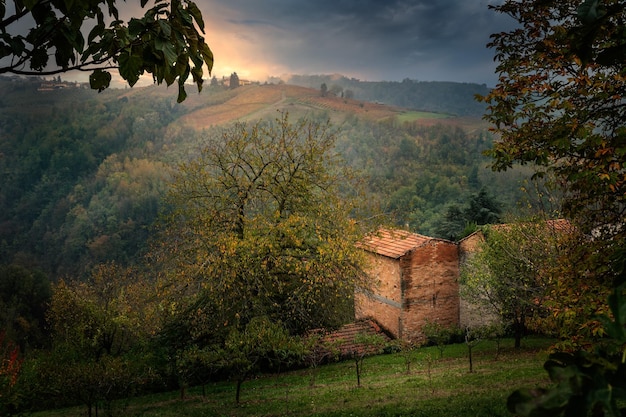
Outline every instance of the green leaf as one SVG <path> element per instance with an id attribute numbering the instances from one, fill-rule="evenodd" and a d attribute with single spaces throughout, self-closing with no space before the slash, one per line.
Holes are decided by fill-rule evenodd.
<path id="1" fill-rule="evenodd" d="M 168 38 L 171 36 L 171 28 L 168 22 L 162 19 L 158 19 L 158 24 L 163 34 Z"/>
<path id="2" fill-rule="evenodd" d="M 176 79 L 178 74 L 176 72 L 174 67 L 169 65 L 164 65 L 163 78 L 168 86 L 172 85 Z"/>
<path id="3" fill-rule="evenodd" d="M 3 43 L 0 43 L 0 58 L 6 57 L 7 56 L 12 55 L 12 50 Z"/>
<path id="4" fill-rule="evenodd" d="M 119 13 L 116 6 L 115 5 L 115 0 L 106 0 L 107 5 L 108 7 L 108 11 L 110 16 L 113 16 L 116 21 L 119 20 Z"/>
<path id="5" fill-rule="evenodd" d="M 22 36 L 16 36 L 14 37 L 7 33 L 3 34 L 0 34 L 0 39 L 4 41 L 9 50 L 11 54 L 18 56 L 22 55 L 24 52 L 26 47 Z"/>
<path id="6" fill-rule="evenodd" d="M 102 11 L 103 10 L 98 9 L 96 12 L 96 16 L 97 24 L 100 25 L 104 26 L 104 15 Z"/>
<path id="7" fill-rule="evenodd" d="M 27 10 L 32 11 L 39 1 L 40 0 L 22 0 L 23 3 Z"/>
<path id="8" fill-rule="evenodd" d="M 198 26 L 202 33 L 204 33 L 204 29 L 205 25 L 203 19 L 202 14 L 200 10 L 196 4 L 192 1 L 188 1 L 188 10 L 195 20 Z"/>
<path id="9" fill-rule="evenodd" d="M 184 9 L 180 9 L 178 14 L 179 14 L 183 21 L 186 25 L 184 26 L 193 26 L 193 20 L 192 16 L 189 11 L 188 11 Z"/>
<path id="10" fill-rule="evenodd" d="M 30 64 L 31 69 L 37 71 L 41 71 L 47 65 L 48 59 L 48 55 L 46 50 L 42 47 L 34 49 L 31 55 L 31 59 Z"/>
<path id="11" fill-rule="evenodd" d="M 187 95 L 187 94 L 184 87 L 184 83 L 179 83 L 179 90 L 177 100 L 178 103 L 181 103 L 186 99 Z"/>
<path id="12" fill-rule="evenodd" d="M 140 19 L 132 18 L 129 22 L 128 27 L 128 31 L 130 36 L 134 38 L 138 36 L 140 34 L 144 32 L 147 26 L 146 22 L 142 19 Z"/>
<path id="13" fill-rule="evenodd" d="M 160 37 L 155 39 L 155 49 L 162 52 L 166 61 L 167 65 L 172 65 L 178 60 L 178 55 L 169 39 L 164 39 Z"/>
<path id="14" fill-rule="evenodd" d="M 208 68 L 209 74 L 211 73 L 214 62 L 214 58 L 212 52 L 207 44 L 203 42 L 201 45 L 201 49 L 200 51 L 206 64 Z"/>
<path id="15" fill-rule="evenodd" d="M 111 75 L 109 72 L 98 69 L 93 71 L 89 78 L 90 87 L 100 92 L 109 87 L 111 79 Z"/>
<path id="16" fill-rule="evenodd" d="M 617 287 L 608 298 L 608 303 L 613 316 L 613 320 L 606 318 L 603 321 L 604 326 L 609 336 L 621 342 L 626 342 L 626 332 L 624 326 L 626 323 L 626 298 L 624 296 L 622 287 Z"/>
<path id="17" fill-rule="evenodd" d="M 74 50 L 70 47 L 64 46 L 57 46 L 55 52 L 55 62 L 57 66 L 63 69 L 68 69 L 71 64 L 74 64 L 75 55 L 73 53 Z"/>
<path id="18" fill-rule="evenodd" d="M 605 15 L 606 15 L 606 11 L 602 5 L 601 5 L 599 0 L 586 0 L 577 8 L 577 16 L 579 20 L 586 24 L 592 23 Z"/>
<path id="19" fill-rule="evenodd" d="M 201 67 L 194 67 L 191 71 L 191 73 L 192 77 L 198 88 L 199 93 L 202 89 L 203 81 L 202 76 L 203 78 L 203 71 Z"/>
<path id="20" fill-rule="evenodd" d="M 105 32 L 105 28 L 104 24 L 97 24 L 90 32 L 88 36 L 87 43 L 91 46 L 94 39 L 100 36 Z"/>
<path id="21" fill-rule="evenodd" d="M 84 48 L 84 38 L 80 30 L 76 30 L 67 24 L 65 25 L 61 25 L 59 29 L 59 33 L 65 38 L 67 44 L 73 48 L 77 53 L 82 53 Z M 73 50 L 72 53 L 73 56 Z"/>
<path id="22" fill-rule="evenodd" d="M 140 76 L 143 72 L 143 61 L 141 57 L 127 52 L 123 52 L 118 58 L 120 76 L 128 82 L 131 87 L 138 81 Z"/>
<path id="23" fill-rule="evenodd" d="M 75 2 L 75 0 L 64 0 L 64 2 L 65 6 L 68 11 L 73 9 Z"/>

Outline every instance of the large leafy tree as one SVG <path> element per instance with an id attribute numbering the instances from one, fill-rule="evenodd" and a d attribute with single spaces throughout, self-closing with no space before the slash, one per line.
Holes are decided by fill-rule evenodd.
<path id="1" fill-rule="evenodd" d="M 457 240 L 475 231 L 477 225 L 495 224 L 500 223 L 501 209 L 501 204 L 492 196 L 488 192 L 484 187 L 479 192 L 472 195 L 468 198 L 464 207 L 455 204 L 448 206 L 447 210 L 438 222 L 435 231 L 437 236 L 452 240 Z"/>
<path id="2" fill-rule="evenodd" d="M 61 281 L 55 285 L 48 313 L 52 337 L 52 349 L 42 354 L 35 362 L 37 373 L 34 383 L 36 396 L 42 399 L 54 398 L 63 403 L 77 401 L 86 405 L 90 415 L 94 405 L 101 401 L 109 402 L 117 398 L 129 396 L 144 383 L 149 382 L 154 364 L 146 365 L 149 355 L 145 355 L 145 350 L 152 335 L 156 334 L 158 325 L 152 287 L 134 270 L 120 267 L 113 263 L 99 265 L 94 268 L 89 282 L 69 282 Z"/>
<path id="3" fill-rule="evenodd" d="M 196 331 L 190 333 L 197 341 L 204 334 L 212 340 L 218 330 L 233 325 L 245 326 L 252 318 L 263 316 L 283 323 L 291 333 L 298 333 L 313 328 L 338 326 L 353 316 L 351 308 L 355 286 L 365 286 L 362 254 L 354 245 L 361 236 L 361 225 L 349 217 L 356 210 L 351 200 L 339 188 L 348 178 L 333 149 L 335 137 L 329 125 L 302 120 L 292 124 L 284 114 L 274 121 L 235 125 L 210 136 L 199 156 L 182 165 L 171 187 L 169 202 L 172 208 L 163 237 L 164 270 L 170 274 L 168 290 L 178 289 L 176 306 L 181 306 L 180 298 L 187 294 L 190 307 L 183 315 Z"/>
<path id="4" fill-rule="evenodd" d="M 132 87 L 143 73 L 151 73 L 155 82 L 170 85 L 178 81 L 179 91 L 178 100 L 183 101 L 186 96 L 184 85 L 190 75 L 200 90 L 203 82 L 203 65 L 207 66 L 210 73 L 213 63 L 213 55 L 203 36 L 204 24 L 201 12 L 192 0 L 176 0 L 172 1 L 156 0 L 141 18 L 132 18 L 127 22 L 121 19 L 115 0 L 72 1 L 62 0 L 0 0 L 0 74 L 7 73 L 26 75 L 50 75 L 72 70 L 89 71 L 91 87 L 100 91 L 108 87 L 111 80 L 110 69 L 117 69 L 121 77 Z M 149 0 L 140 0 L 143 9 Z M 54 55 L 54 63 L 49 62 L 50 55 Z"/>
<path id="5" fill-rule="evenodd" d="M 484 309 L 491 317 L 499 317 L 504 324 L 510 327 L 515 336 L 515 347 L 519 348 L 530 322 L 545 310 L 544 302 L 548 297 L 549 286 L 548 271 L 551 265 L 556 259 L 560 246 L 558 237 L 563 232 L 555 227 L 553 222 L 521 222 L 484 229 L 485 240 L 478 246 L 478 250 L 465 262 L 461 269 L 461 290 L 464 297 L 473 304 Z"/>
<path id="6" fill-rule="evenodd" d="M 624 376 L 623 346 L 625 342 L 626 302 L 624 295 L 626 280 L 626 250 L 624 246 L 624 216 L 626 193 L 626 119 L 624 66 L 626 62 L 626 4 L 619 0 L 509 0 L 495 7 L 496 11 L 510 15 L 519 23 L 518 29 L 493 35 L 490 46 L 495 48 L 500 82 L 484 100 L 490 105 L 486 118 L 494 123 L 501 138 L 491 150 L 495 169 L 506 169 L 517 163 L 534 163 L 541 174 L 547 171 L 554 173 L 557 185 L 565 192 L 565 212 L 573 218 L 583 232 L 591 233 L 572 268 L 572 275 L 585 276 L 585 271 L 590 271 L 602 282 L 613 282 L 614 290 L 608 301 L 612 317 L 603 321 L 603 327 L 609 337 L 595 344 L 598 349 L 578 350 L 572 353 L 553 355 L 545 365 L 555 383 L 552 389 L 544 391 L 519 390 L 510 398 L 509 408 L 518 415 L 624 415 Z"/>
<path id="7" fill-rule="evenodd" d="M 555 174 L 556 182 L 565 192 L 565 213 L 578 215 L 590 229 L 604 226 L 605 232 L 621 232 L 613 226 L 622 222 L 626 205 L 626 127 L 624 123 L 626 119 L 624 66 L 626 54 L 625 7 L 623 1 L 611 0 L 525 0 L 505 2 L 494 10 L 512 16 L 519 24 L 518 29 L 493 35 L 489 46 L 495 48 L 499 83 L 484 99 L 489 105 L 486 119 L 493 123 L 500 138 L 491 149 L 495 169 L 505 170 L 517 163 L 531 163 L 536 165 L 539 176 L 549 170 Z"/>
<path id="8" fill-rule="evenodd" d="M 9 341 L 17 344 L 21 351 L 42 347 L 45 343 L 45 318 L 46 308 L 51 296 L 51 291 L 49 279 L 44 273 L 38 270 L 31 270 L 16 264 L 10 265 L 0 265 L 0 326 L 3 330 L 2 335 Z"/>

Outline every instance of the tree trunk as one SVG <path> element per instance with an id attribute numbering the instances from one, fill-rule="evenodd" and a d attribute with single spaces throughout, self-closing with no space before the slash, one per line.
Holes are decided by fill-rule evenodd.
<path id="1" fill-rule="evenodd" d="M 241 388 L 243 381 L 242 379 L 238 379 L 237 381 L 236 388 L 236 404 L 239 404 L 240 402 L 240 396 Z"/>
<path id="2" fill-rule="evenodd" d="M 496 349 L 495 360 L 498 360 L 499 358 L 500 353 L 501 349 L 501 340 L 499 336 L 497 337 L 496 338 Z"/>
<path id="3" fill-rule="evenodd" d="M 523 318 L 517 318 L 514 324 L 515 330 L 515 349 L 520 349 L 521 347 L 521 340 L 524 335 L 525 331 L 524 320 Z"/>
<path id="4" fill-rule="evenodd" d="M 355 356 L 355 360 L 357 379 L 357 386 L 360 387 L 361 387 L 361 377 L 360 379 L 361 373 L 360 360 L 359 358 Z"/>

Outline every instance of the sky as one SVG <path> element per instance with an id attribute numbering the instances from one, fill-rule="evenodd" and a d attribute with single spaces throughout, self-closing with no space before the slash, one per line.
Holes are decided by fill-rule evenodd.
<path id="1" fill-rule="evenodd" d="M 195 0 L 201 11 L 205 22 L 205 39 L 214 53 L 215 61 L 212 76 L 228 77 L 235 71 L 241 79 L 264 82 L 270 77 L 286 78 L 290 74 L 308 75 L 339 74 L 364 81 L 400 81 L 407 78 L 420 81 L 448 81 L 480 83 L 493 88 L 498 80 L 495 72 L 494 51 L 486 47 L 490 34 L 513 29 L 515 22 L 509 17 L 490 10 L 487 5 L 500 3 L 504 0 Z M 142 16 L 144 12 L 136 1 L 124 2 L 120 0 L 118 6 L 123 17 Z M 63 76 L 86 82 L 88 73 L 74 73 Z M 18 31 L 28 27 L 27 21 L 15 25 Z M 152 78 L 146 75 L 144 83 L 152 83 Z"/>
<path id="2" fill-rule="evenodd" d="M 260 81 L 289 74 L 339 74 L 365 81 L 400 81 L 406 78 L 422 81 L 443 81 L 472 82 L 494 86 L 497 80 L 495 72 L 494 51 L 486 47 L 490 34 L 511 29 L 514 24 L 512 19 L 487 8 L 497 0 L 206 0 L 195 0 L 203 14 L 206 26 L 206 40 L 215 55 L 213 75 L 220 77 L 236 72 L 240 78 Z"/>

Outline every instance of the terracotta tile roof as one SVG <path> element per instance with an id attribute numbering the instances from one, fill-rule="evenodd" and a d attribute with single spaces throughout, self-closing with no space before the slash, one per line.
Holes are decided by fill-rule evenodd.
<path id="1" fill-rule="evenodd" d="M 548 219 L 543 222 L 548 230 L 552 232 L 559 233 L 570 233 L 574 231 L 574 227 L 569 220 L 565 219 Z M 513 224 L 500 224 L 488 225 L 487 227 L 491 228 L 498 231 L 507 231 L 515 227 L 519 227 L 519 224 L 511 223 Z M 534 223 L 530 222 L 528 223 L 522 223 L 522 225 L 538 225 L 542 222 Z"/>
<path id="2" fill-rule="evenodd" d="M 432 240 L 432 238 L 402 230 L 381 229 L 377 232 L 366 237 L 360 246 L 366 250 L 395 259 L 399 258 L 410 250 Z"/>
<path id="3" fill-rule="evenodd" d="M 391 339 L 373 319 L 364 319 L 352 323 L 346 324 L 336 331 L 328 334 L 323 338 L 327 342 L 332 342 L 336 345 L 341 357 L 346 357 L 350 356 L 355 352 L 377 353 L 377 348 L 364 344 L 360 344 L 355 341 L 356 336 L 360 334 L 371 335 L 379 334 L 387 343 Z"/>
<path id="4" fill-rule="evenodd" d="M 550 219 L 543 222 L 548 230 L 553 233 L 574 233 L 575 227 L 568 219 Z M 519 224 L 511 223 L 513 224 L 497 224 L 481 226 L 493 230 L 503 232 L 510 232 L 515 227 L 519 227 Z M 481 240 L 484 240 L 484 234 L 483 230 L 479 229 L 478 230 L 458 241 L 462 243 L 476 237 Z M 537 223 L 527 223 L 533 225 Z"/>
<path id="5" fill-rule="evenodd" d="M 558 232 L 571 233 L 574 231 L 574 227 L 570 221 L 566 219 L 556 219 L 552 220 L 547 220 L 546 222 L 547 226 L 551 228 L 553 231 Z"/>

